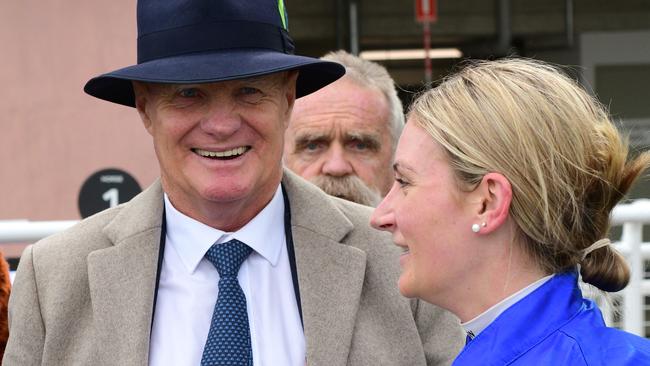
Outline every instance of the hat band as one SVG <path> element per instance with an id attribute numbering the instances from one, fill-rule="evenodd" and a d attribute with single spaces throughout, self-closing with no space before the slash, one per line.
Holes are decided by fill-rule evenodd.
<path id="1" fill-rule="evenodd" d="M 234 22 L 219 22 L 203 23 L 144 34 L 138 37 L 138 64 L 157 59 L 192 53 L 230 49 L 253 48 L 270 49 L 287 54 L 294 54 L 294 44 L 288 33 L 283 29 L 277 26 L 265 23 L 240 21 Z"/>

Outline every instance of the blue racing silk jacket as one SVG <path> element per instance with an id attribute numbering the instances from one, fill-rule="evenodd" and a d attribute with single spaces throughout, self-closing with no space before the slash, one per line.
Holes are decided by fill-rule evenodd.
<path id="1" fill-rule="evenodd" d="M 550 280 L 500 314 L 492 323 L 467 344 L 454 361 L 453 366 L 478 365 L 492 366 L 501 365 L 547 365 L 551 366 L 572 365 L 635 365 L 650 365 L 650 340 L 606 326 L 601 313 L 593 301 L 584 298 L 578 285 L 576 272 L 567 272 L 556 275 Z"/>

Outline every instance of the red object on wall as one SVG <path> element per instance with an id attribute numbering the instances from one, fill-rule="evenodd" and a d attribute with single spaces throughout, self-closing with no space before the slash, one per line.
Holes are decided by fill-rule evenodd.
<path id="1" fill-rule="evenodd" d="M 419 22 L 433 22 L 437 21 L 437 0 L 415 0 L 416 14 L 416 20 Z"/>

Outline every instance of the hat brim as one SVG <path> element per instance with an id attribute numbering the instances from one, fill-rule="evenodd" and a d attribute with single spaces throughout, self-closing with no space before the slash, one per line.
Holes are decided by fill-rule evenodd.
<path id="1" fill-rule="evenodd" d="M 259 76 L 298 68 L 299 72 L 296 88 L 297 98 L 307 95 L 329 84 L 344 75 L 346 69 L 338 63 L 262 49 L 242 49 L 240 50 L 217 51 L 183 55 L 159 59 L 124 68 L 98 76 L 88 81 L 84 88 L 85 92 L 97 98 L 132 107 L 135 105 L 132 81 L 180 84 L 215 82 Z"/>

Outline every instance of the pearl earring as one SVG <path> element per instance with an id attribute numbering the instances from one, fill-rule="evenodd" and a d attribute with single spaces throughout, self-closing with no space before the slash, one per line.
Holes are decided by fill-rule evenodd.
<path id="1" fill-rule="evenodd" d="M 487 223 L 486 222 L 482 222 L 479 226 L 479 224 L 474 224 L 471 226 L 471 230 L 475 233 L 477 233 L 479 232 L 481 227 L 486 227 L 487 225 Z"/>

